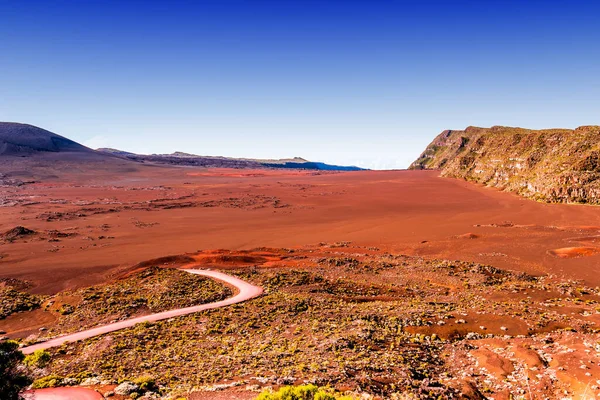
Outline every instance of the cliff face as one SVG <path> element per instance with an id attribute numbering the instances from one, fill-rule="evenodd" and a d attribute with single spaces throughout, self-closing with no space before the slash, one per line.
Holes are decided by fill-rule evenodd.
<path id="1" fill-rule="evenodd" d="M 574 130 L 564 129 L 530 130 L 518 128 L 496 126 L 491 128 L 469 127 L 463 131 L 452 130 L 443 132 L 436 137 L 416 161 L 411 164 L 410 169 L 440 169 L 442 176 L 460 178 L 515 192 L 526 197 L 548 202 L 571 202 L 600 204 L 600 126 L 583 126 Z"/>

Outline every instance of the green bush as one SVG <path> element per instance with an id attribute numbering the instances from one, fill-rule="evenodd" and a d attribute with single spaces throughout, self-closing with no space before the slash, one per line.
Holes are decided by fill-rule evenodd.
<path id="1" fill-rule="evenodd" d="M 277 392 L 267 391 L 263 391 L 255 400 L 354 400 L 355 398 L 351 396 L 347 396 L 336 392 L 329 388 L 319 388 L 315 385 L 309 384 L 310 385 L 290 386 L 281 387 Z"/>
<path id="2" fill-rule="evenodd" d="M 51 358 L 51 354 L 44 350 L 38 350 L 31 354 L 26 356 L 23 362 L 26 366 L 33 367 L 43 368 L 50 362 Z"/>
<path id="3" fill-rule="evenodd" d="M 30 379 L 26 376 L 20 373 L 19 368 L 19 363 L 23 360 L 24 356 L 21 351 L 18 350 L 18 343 L 10 340 L 0 342 L 0 398 L 4 400 L 15 400 L 19 399 L 19 392 L 30 383 Z"/>
<path id="4" fill-rule="evenodd" d="M 73 313 L 75 309 L 72 305 L 66 304 L 65 304 L 61 306 L 59 310 L 58 310 L 61 315 L 68 315 Z"/>
<path id="5" fill-rule="evenodd" d="M 0 319 L 3 319 L 14 313 L 21 311 L 29 311 L 37 308 L 42 304 L 43 297 L 31 294 L 17 290 L 8 284 L 9 285 L 0 288 Z M 8 283 L 4 282 L 5 286 Z"/>
<path id="6" fill-rule="evenodd" d="M 34 389 L 40 389 L 56 387 L 61 385 L 64 378 L 56 375 L 50 375 L 45 377 L 41 378 L 38 379 L 33 382 L 32 387 Z"/>
<path id="7" fill-rule="evenodd" d="M 133 380 L 133 383 L 137 384 L 142 391 L 154 391 L 158 389 L 158 388 L 155 382 L 154 378 L 147 376 L 142 376 L 144 377 L 140 377 Z"/>

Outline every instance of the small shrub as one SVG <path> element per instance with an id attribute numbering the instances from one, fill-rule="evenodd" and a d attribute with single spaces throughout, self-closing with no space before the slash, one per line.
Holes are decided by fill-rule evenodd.
<path id="1" fill-rule="evenodd" d="M 61 315 L 68 315 L 73 313 L 75 309 L 74 308 L 73 306 L 68 304 L 63 304 L 59 310 L 58 310 Z"/>
<path id="2" fill-rule="evenodd" d="M 17 312 L 34 310 L 40 306 L 43 299 L 43 297 L 27 293 L 16 289 L 9 285 L 3 287 L 0 284 L 0 319 L 3 319 L 12 314 Z"/>
<path id="3" fill-rule="evenodd" d="M 64 378 L 56 375 L 50 375 L 45 377 L 41 378 L 38 379 L 33 382 L 32 387 L 34 389 L 40 389 L 56 387 L 61 385 Z"/>
<path id="4" fill-rule="evenodd" d="M 44 350 L 38 350 L 33 353 L 26 356 L 23 362 L 26 365 L 30 367 L 44 368 L 51 360 L 51 354 Z"/>
<path id="5" fill-rule="evenodd" d="M 255 399 L 257 400 L 354 400 L 353 396 L 346 396 L 336 392 L 329 388 L 320 388 L 311 384 L 306 385 L 294 386 L 285 386 L 281 388 L 276 392 L 264 391 Z"/>
<path id="6" fill-rule="evenodd" d="M 143 376 L 133 380 L 133 383 L 137 384 L 142 391 L 154 391 L 158 389 L 158 388 L 155 382 L 154 378 L 147 376 Z"/>

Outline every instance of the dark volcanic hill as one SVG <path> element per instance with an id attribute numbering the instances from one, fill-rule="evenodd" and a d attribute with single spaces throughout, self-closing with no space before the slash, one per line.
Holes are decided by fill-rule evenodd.
<path id="1" fill-rule="evenodd" d="M 600 204 L 600 126 L 583 126 L 576 129 L 555 129 L 535 130 L 498 126 L 490 128 L 469 127 L 464 130 L 447 130 L 438 135 L 410 167 L 412 169 L 440 169 L 442 176 L 460 178 L 517 193 L 525 197 L 547 202 L 571 202 Z"/>
<path id="2" fill-rule="evenodd" d="M 0 155 L 28 155 L 43 152 L 82 152 L 93 153 L 94 151 L 71 140 L 43 129 L 31 125 L 18 123 L 6 122 L 0 122 Z"/>
<path id="3" fill-rule="evenodd" d="M 26 124 L 7 122 L 0 122 L 0 187 L 18 186 L 39 181 L 66 179 L 72 181 L 89 182 L 102 176 L 111 176 L 138 170 L 138 165 L 134 162 L 108 154 L 95 151 L 67 138 L 37 127 Z"/>

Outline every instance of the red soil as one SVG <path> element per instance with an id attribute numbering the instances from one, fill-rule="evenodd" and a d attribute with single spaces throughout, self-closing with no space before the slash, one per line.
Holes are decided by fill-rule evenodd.
<path id="1" fill-rule="evenodd" d="M 37 390 L 26 391 L 23 395 L 24 400 L 63 400 L 67 399 L 80 400 L 94 400 L 103 399 L 103 396 L 99 393 L 90 389 L 69 387 L 67 388 L 52 388 Z"/>
<path id="2" fill-rule="evenodd" d="M 480 237 L 479 235 L 472 233 L 464 233 L 466 234 L 458 235 L 457 238 L 464 239 L 476 239 Z"/>
<path id="3" fill-rule="evenodd" d="M 0 244 L 0 277 L 13 277 L 33 281 L 33 292 L 52 293 L 68 288 L 85 286 L 104 281 L 144 260 L 175 254 L 195 253 L 199 249 L 249 249 L 264 246 L 289 248 L 320 243 L 350 242 L 387 251 L 439 258 L 476 261 L 502 268 L 537 273 L 548 272 L 583 280 L 595 286 L 600 284 L 600 257 L 562 258 L 549 253 L 549 249 L 560 249 L 567 238 L 592 236 L 600 232 L 600 207 L 542 204 L 458 180 L 441 178 L 433 171 L 368 171 L 337 173 L 273 170 L 230 170 L 138 165 L 130 170 L 117 174 L 99 167 L 93 173 L 65 168 L 58 179 L 3 189 L 4 198 L 11 206 L 0 207 L 0 232 L 21 226 L 37 231 L 37 235 Z M 226 261 L 216 253 L 205 259 L 206 264 Z M 74 235 L 53 240 L 50 230 Z M 262 263 L 263 259 L 241 259 L 249 264 Z M 235 265 L 240 259 L 229 260 Z M 478 240 L 463 240 L 467 236 Z"/>
<path id="4" fill-rule="evenodd" d="M 586 247 L 568 247 L 564 248 L 561 248 L 548 251 L 552 255 L 561 258 L 574 258 L 590 256 L 600 253 L 600 248 Z"/>
<path id="5" fill-rule="evenodd" d="M 577 237 L 566 239 L 567 241 L 584 243 L 589 244 L 595 244 L 600 243 L 600 236 L 590 236 L 584 237 L 586 236 L 582 237 Z"/>

